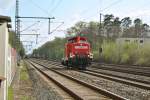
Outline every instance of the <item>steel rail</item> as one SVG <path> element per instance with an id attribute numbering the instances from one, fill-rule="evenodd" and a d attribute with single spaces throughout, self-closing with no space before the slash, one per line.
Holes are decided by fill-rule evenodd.
<path id="1" fill-rule="evenodd" d="M 58 74 L 59 74 L 65 77 L 77 82 L 90 88 L 97 91 L 98 92 L 113 99 L 116 100 L 127 100 L 127 98 L 125 98 L 116 94 L 101 88 L 87 83 L 78 79 L 65 74 L 57 70 L 49 68 L 45 65 L 38 63 L 34 61 L 34 63 L 35 63 L 44 67 L 49 70 L 51 70 L 57 73 Z"/>

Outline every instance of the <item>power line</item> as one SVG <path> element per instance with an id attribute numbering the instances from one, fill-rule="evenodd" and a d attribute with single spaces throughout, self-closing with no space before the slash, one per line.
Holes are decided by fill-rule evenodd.
<path id="1" fill-rule="evenodd" d="M 48 34 L 50 34 L 50 29 L 51 19 L 55 19 L 55 17 L 19 17 L 17 18 L 28 19 L 47 19 L 48 21 Z"/>
<path id="2" fill-rule="evenodd" d="M 55 11 L 61 3 L 62 1 L 63 0 L 59 0 L 55 6 L 56 7 L 53 7 L 50 11 L 51 13 Z"/>
<path id="3" fill-rule="evenodd" d="M 50 15 L 48 11 L 44 9 L 34 2 L 32 1 L 34 0 L 30 0 L 35 6 L 48 15 Z M 60 4 L 61 4 L 62 0 L 59 0 L 55 6 L 56 7 L 53 7 L 50 11 L 51 13 L 54 12 L 54 9 L 55 11 Z M 49 29 L 50 31 L 50 25 L 51 24 L 49 24 L 48 29 L 49 27 L 48 31 Z M 49 35 L 51 33 L 54 33 L 49 31 Z M 51 22 L 51 20 L 49 20 L 49 23 L 52 23 Z M 53 17 L 53 19 L 54 19 L 54 18 Z"/>
<path id="4" fill-rule="evenodd" d="M 114 2 L 110 4 L 110 5 L 99 11 L 98 11 L 92 15 L 87 18 L 89 18 L 94 17 L 92 16 L 96 16 L 94 15 L 100 12 L 103 16 L 105 16 L 101 13 L 104 11 L 108 9 L 122 1 L 123 0 L 118 0 Z"/>
<path id="5" fill-rule="evenodd" d="M 63 22 L 53 30 L 52 30 L 51 34 L 52 33 L 54 32 L 64 24 L 64 22 Z"/>
<path id="6" fill-rule="evenodd" d="M 45 14 L 49 15 L 49 12 L 41 7 L 36 3 L 32 0 L 30 0 L 34 6 L 35 6 L 45 13 Z"/>
<path id="7" fill-rule="evenodd" d="M 123 0 L 118 0 L 114 2 L 109 5 L 103 9 L 102 8 L 101 12 L 106 10 L 115 5 L 121 2 Z"/>
<path id="8" fill-rule="evenodd" d="M 51 5 L 55 3 L 53 2 L 56 0 L 50 0 L 51 2 L 50 3 Z"/>
<path id="9" fill-rule="evenodd" d="M 38 24 L 40 21 L 36 22 L 33 24 L 27 27 L 21 31 L 19 32 L 24 32 L 25 31 Z"/>
<path id="10" fill-rule="evenodd" d="M 63 0 L 59 0 L 55 6 L 56 7 L 53 7 L 50 11 L 50 12 L 44 9 L 32 0 L 30 0 L 34 6 L 35 6 L 45 13 L 46 15 L 50 16 L 52 14 L 49 14 L 55 11 L 53 10 L 56 10 L 58 6 L 59 6 L 62 1 Z"/>

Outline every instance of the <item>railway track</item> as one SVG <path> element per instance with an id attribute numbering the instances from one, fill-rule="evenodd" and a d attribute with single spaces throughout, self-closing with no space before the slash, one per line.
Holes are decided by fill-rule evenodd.
<path id="1" fill-rule="evenodd" d="M 68 93 L 76 99 L 81 100 L 92 100 L 90 99 L 99 100 L 104 99 L 104 100 L 108 99 L 109 100 L 109 99 L 120 100 L 125 100 L 127 99 L 123 97 L 115 94 L 104 89 L 102 89 L 93 85 L 87 83 L 76 78 L 75 78 L 63 73 L 59 70 L 57 70 L 49 68 L 45 65 L 38 63 L 34 61 L 35 62 L 31 61 L 33 62 L 30 62 L 36 69 L 42 73 L 47 77 L 52 80 L 62 88 L 63 88 L 64 91 L 68 91 L 66 92 Z"/>
<path id="2" fill-rule="evenodd" d="M 91 68 L 87 69 L 86 71 L 82 71 L 76 70 L 77 71 L 83 73 L 89 74 L 97 77 L 100 77 L 114 81 L 115 81 L 126 84 L 134 86 L 140 88 L 148 90 L 150 90 L 150 84 L 149 86 L 150 82 L 142 80 L 135 79 L 127 77 L 115 75 L 102 72 L 99 71 L 95 69 Z M 50 63 L 51 65 L 63 67 L 63 65 L 58 64 L 58 62 L 45 61 L 45 63 Z"/>
<path id="3" fill-rule="evenodd" d="M 97 66 L 101 65 L 106 66 L 118 67 L 127 68 L 135 69 L 146 70 L 150 70 L 150 66 L 146 66 L 132 65 L 123 65 L 119 64 L 121 65 L 117 64 L 113 64 L 101 63 L 97 62 L 93 62 L 91 63 L 95 65 L 93 67 L 96 65 Z M 61 62 L 61 60 L 56 60 L 52 59 L 49 61 L 57 62 Z M 45 61 L 46 61 L 46 60 L 45 59 Z"/>
<path id="4" fill-rule="evenodd" d="M 144 70 L 142 69 L 146 70 L 150 70 L 150 66 L 146 66 L 132 65 L 124 65 L 112 64 L 100 63 L 96 62 L 92 62 L 92 64 L 100 65 L 109 66 L 115 66 L 119 67 L 128 68 L 139 69 L 141 69 Z M 55 59 L 54 61 L 56 61 Z"/>
<path id="5" fill-rule="evenodd" d="M 150 84 L 149 86 L 150 82 L 138 80 L 130 78 L 118 76 L 112 75 L 108 75 L 107 73 L 107 75 L 103 73 L 97 71 L 89 70 L 85 70 L 87 71 L 82 71 L 82 73 L 90 74 L 91 75 L 104 78 L 110 80 L 118 82 L 125 84 L 131 85 L 136 87 L 148 90 L 150 90 Z M 146 83 L 148 84 L 145 84 Z"/>
<path id="6" fill-rule="evenodd" d="M 97 66 L 98 65 L 94 66 L 90 66 L 98 69 L 101 69 L 106 70 L 119 72 L 132 74 L 136 75 L 140 75 L 150 77 L 150 71 L 148 70 L 139 69 L 131 68 L 128 67 L 128 68 L 117 67 L 113 66 L 108 66 L 104 65 L 106 66 L 101 65 Z"/>
<path id="7" fill-rule="evenodd" d="M 140 75 L 150 77 L 150 68 L 148 67 L 143 67 L 141 68 L 136 66 L 130 67 L 132 66 L 119 65 L 111 64 L 107 64 L 101 63 L 103 64 L 97 63 L 92 63 L 97 65 L 93 65 L 89 67 L 93 68 L 91 67 L 98 69 L 100 69 L 112 71 L 126 73 L 136 75 Z M 53 63 L 55 62 L 56 64 L 59 62 L 54 60 Z"/>

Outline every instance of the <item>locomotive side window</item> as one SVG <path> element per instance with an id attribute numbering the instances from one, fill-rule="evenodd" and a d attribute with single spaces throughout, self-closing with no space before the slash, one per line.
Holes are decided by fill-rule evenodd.
<path id="1" fill-rule="evenodd" d="M 68 40 L 68 43 L 72 43 L 72 40 Z"/>
<path id="2" fill-rule="evenodd" d="M 76 41 L 77 40 L 72 40 L 72 43 L 75 43 Z"/>
<path id="3" fill-rule="evenodd" d="M 68 40 L 68 43 L 72 43 L 76 42 L 76 40 Z"/>
<path id="4" fill-rule="evenodd" d="M 85 40 L 80 40 L 80 43 L 84 43 L 88 41 Z"/>
<path id="5" fill-rule="evenodd" d="M 81 43 L 86 43 L 88 41 L 86 39 L 82 38 L 79 40 L 76 38 L 71 38 L 73 39 L 69 39 L 68 42 L 69 43 L 76 43 L 78 41 Z"/>

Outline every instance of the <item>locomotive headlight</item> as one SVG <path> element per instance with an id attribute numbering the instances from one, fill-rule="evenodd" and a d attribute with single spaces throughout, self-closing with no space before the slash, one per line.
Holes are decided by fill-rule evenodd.
<path id="1" fill-rule="evenodd" d="M 93 54 L 91 52 L 89 55 L 90 58 L 93 58 Z"/>
<path id="2" fill-rule="evenodd" d="M 70 53 L 70 58 L 73 58 L 75 55 L 72 53 Z"/>

